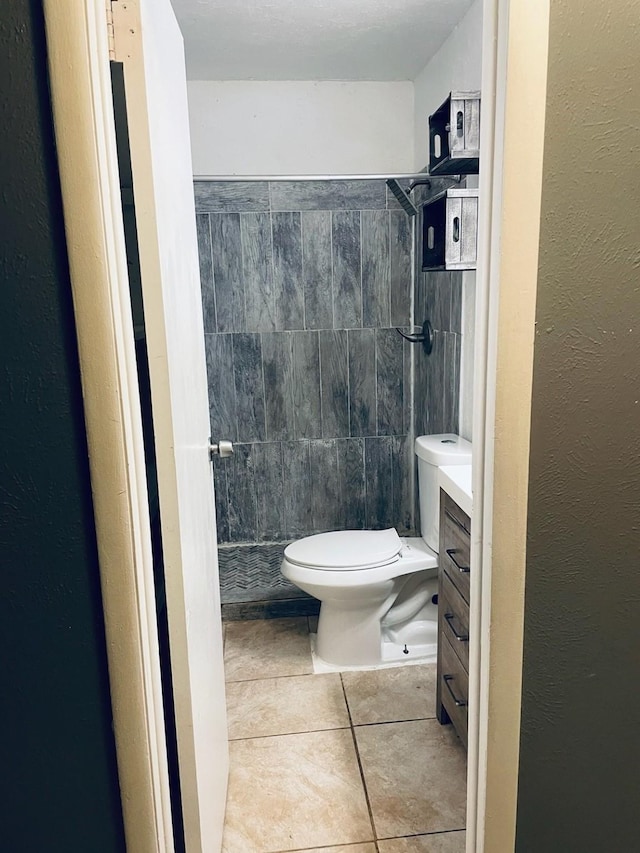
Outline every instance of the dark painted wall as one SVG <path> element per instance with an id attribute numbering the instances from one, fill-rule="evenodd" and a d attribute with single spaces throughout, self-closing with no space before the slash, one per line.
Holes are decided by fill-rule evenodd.
<path id="1" fill-rule="evenodd" d="M 518 853 L 629 853 L 639 849 L 640 757 L 640 112 L 640 1 L 609 3 L 555 0 L 551 4 L 551 30 L 531 442 L 522 719 L 516 844 Z"/>
<path id="2" fill-rule="evenodd" d="M 236 441 L 234 457 L 215 464 L 219 538 L 221 542 L 282 541 L 329 529 L 397 526 L 402 533 L 412 531 L 410 351 L 393 327 L 410 324 L 411 297 L 412 221 L 387 198 L 385 181 L 331 181 L 309 182 L 195 182 L 209 373 L 212 435 Z"/>
<path id="3" fill-rule="evenodd" d="M 0 645 L 2 660 L 0 725 L 2 779 L 0 849 L 28 853 L 83 851 L 111 853 L 125 849 L 116 769 L 95 536 L 75 335 L 58 178 L 48 97 L 42 9 L 36 0 L 6 0 L 0 6 L 0 52 L 3 218 L 0 305 L 0 574 Z"/>

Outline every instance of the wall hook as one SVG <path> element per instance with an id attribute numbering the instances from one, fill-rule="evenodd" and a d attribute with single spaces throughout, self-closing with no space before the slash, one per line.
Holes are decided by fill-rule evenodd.
<path id="1" fill-rule="evenodd" d="M 400 328 L 396 328 L 396 331 L 406 340 L 412 343 L 421 343 L 424 351 L 426 355 L 430 355 L 433 349 L 434 335 L 433 329 L 429 320 L 428 319 L 423 322 L 421 333 L 413 335 L 406 335 Z"/>

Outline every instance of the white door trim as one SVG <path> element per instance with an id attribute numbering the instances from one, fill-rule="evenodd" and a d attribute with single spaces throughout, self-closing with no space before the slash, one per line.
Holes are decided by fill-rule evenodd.
<path id="1" fill-rule="evenodd" d="M 125 248 L 112 105 L 105 4 L 91 0 L 44 0 L 51 89 L 80 362 L 99 556 L 116 746 L 127 849 L 139 853 L 165 853 L 173 850 L 173 842 L 160 671 L 145 464 Z"/>
<path id="2" fill-rule="evenodd" d="M 484 0 L 479 254 L 476 301 L 476 340 L 474 374 L 473 489 L 471 631 L 467 853 L 506 853 L 515 849 L 522 676 L 528 471 L 536 296 L 549 27 L 549 0 Z"/>

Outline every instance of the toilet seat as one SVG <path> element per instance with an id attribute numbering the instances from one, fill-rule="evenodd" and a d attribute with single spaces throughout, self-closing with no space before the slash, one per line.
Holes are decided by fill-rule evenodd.
<path id="1" fill-rule="evenodd" d="M 353 530 L 329 532 L 306 537 L 288 545 L 284 552 L 285 559 L 290 563 L 304 568 L 331 571 L 356 571 L 376 568 L 397 562 L 401 558 L 402 542 L 394 527 L 386 530 L 377 531 L 367 530 Z"/>

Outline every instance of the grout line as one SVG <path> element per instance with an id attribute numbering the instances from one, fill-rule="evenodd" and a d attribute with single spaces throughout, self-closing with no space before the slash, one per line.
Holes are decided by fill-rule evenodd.
<path id="1" fill-rule="evenodd" d="M 343 726 L 339 727 L 332 727 L 321 729 L 315 729 L 302 731 L 288 732 L 283 732 L 266 735 L 256 735 L 232 738 L 228 738 L 229 743 L 233 743 L 245 741 L 249 741 L 262 740 L 279 737 L 297 737 L 315 733 L 320 733 L 332 731 L 346 731 L 351 727 L 347 726 Z"/>
<path id="2" fill-rule="evenodd" d="M 318 675 L 337 675 L 340 673 L 311 673 L 289 674 L 270 676 L 264 676 L 252 678 L 240 679 L 227 679 L 226 684 L 233 684 L 246 683 L 260 681 L 266 681 L 285 678 L 303 678 L 312 677 Z"/>
<path id="3" fill-rule="evenodd" d="M 350 708 L 342 674 L 340 672 L 340 679 L 348 715 L 351 733 L 355 751 L 362 784 L 373 833 L 374 844 L 378 852 L 378 846 L 375 840 L 377 835 L 371 804 L 367 787 L 361 758 L 358 746 Z"/>
<path id="4" fill-rule="evenodd" d="M 405 718 L 396 720 L 380 721 L 365 723 L 357 723 L 353 724 L 353 728 L 362 728 L 374 726 L 381 726 L 402 724 L 406 723 L 433 720 L 437 719 L 435 712 L 434 715 L 430 716 L 414 718 Z"/>
<path id="5" fill-rule="evenodd" d="M 315 852 L 322 853 L 322 851 L 332 851 L 337 848 L 334 844 L 320 846 L 319 847 L 315 846 L 312 848 L 298 848 L 293 851 L 288 850 L 272 851 L 269 853 L 317 853 Z M 377 852 L 379 850 L 375 840 L 366 841 L 350 842 L 346 844 L 341 844 L 337 845 L 338 849 L 342 850 L 343 849 L 348 850 L 352 848 L 356 848 L 365 844 L 373 844 Z"/>

